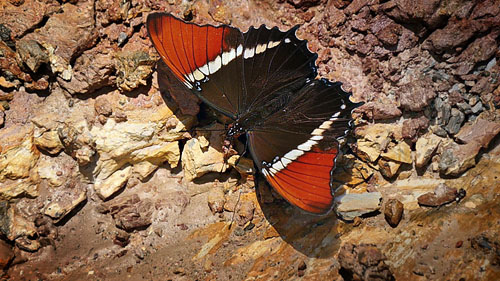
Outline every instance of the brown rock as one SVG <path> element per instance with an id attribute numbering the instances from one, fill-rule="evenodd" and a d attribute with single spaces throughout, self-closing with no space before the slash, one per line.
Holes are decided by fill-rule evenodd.
<path id="1" fill-rule="evenodd" d="M 441 184 L 435 188 L 434 192 L 426 193 L 418 197 L 418 202 L 421 206 L 436 207 L 450 203 L 456 200 L 458 192 L 457 192 L 456 188 L 451 188 L 444 184 Z"/>
<path id="2" fill-rule="evenodd" d="M 417 112 L 422 110 L 435 98 L 436 94 L 435 90 L 428 85 L 432 85 L 428 80 L 422 77 L 422 79 L 416 80 L 410 83 L 401 86 L 399 95 L 401 107 L 406 110 L 414 111 Z"/>
<path id="3" fill-rule="evenodd" d="M 97 114 L 106 116 L 110 116 L 112 114 L 113 110 L 111 103 L 109 101 L 106 97 L 107 96 L 99 96 L 96 100 L 94 106 L 94 108 Z"/>
<path id="4" fill-rule="evenodd" d="M 41 65 L 49 62 L 49 58 L 48 53 L 39 43 L 33 40 L 21 40 L 17 42 L 16 46 L 16 50 L 22 62 L 27 65 L 32 72 L 36 72 Z"/>
<path id="5" fill-rule="evenodd" d="M 409 139 L 413 142 L 416 142 L 421 133 L 425 132 L 427 129 L 429 125 L 429 120 L 423 115 L 419 117 L 406 120 L 403 122 L 402 133 L 403 138 L 408 139 Z"/>
<path id="6" fill-rule="evenodd" d="M 16 53 L 2 41 L 0 39 L 0 52 L 3 56 L 0 56 L 0 69 L 4 72 L 11 73 L 15 77 L 23 81 L 29 82 L 33 81 L 30 75 L 22 71 L 20 67 L 18 66 L 16 58 Z"/>
<path id="7" fill-rule="evenodd" d="M 454 57 L 448 61 L 453 62 L 458 62 L 453 73 L 457 75 L 464 75 L 469 73 L 474 67 L 478 62 L 485 61 L 491 58 L 495 54 L 497 47 L 497 43 L 492 35 L 488 35 L 477 39 L 466 48 L 458 57 Z"/>
<path id="8" fill-rule="evenodd" d="M 462 46 L 468 42 L 481 28 L 478 22 L 469 20 L 451 20 L 443 29 L 439 29 L 433 32 L 428 38 L 424 44 L 423 47 L 428 49 L 436 53 L 440 54 L 444 52 L 450 51 L 454 51 L 455 47 Z"/>
<path id="9" fill-rule="evenodd" d="M 396 118 L 402 115 L 401 111 L 395 104 L 391 103 L 368 102 L 357 108 L 355 111 L 363 114 L 367 120 L 384 120 L 389 119 Z"/>
<path id="10" fill-rule="evenodd" d="M 383 15 L 382 16 L 378 16 L 374 18 L 370 26 L 371 30 L 377 37 L 382 43 L 388 46 L 395 46 L 398 42 L 399 36 L 402 32 L 402 26 L 397 24 L 389 18 Z"/>
<path id="11" fill-rule="evenodd" d="M 370 4 L 376 1 L 370 0 L 353 0 L 349 6 L 343 11 L 347 14 L 345 15 L 351 15 L 356 13 L 363 7 Z"/>
<path id="12" fill-rule="evenodd" d="M 22 37 L 27 31 L 33 29 L 42 22 L 45 17 L 59 8 L 59 3 L 55 3 L 50 1 L 23 0 L 17 1 L 15 0 L 19 5 L 2 4 L 0 7 L 0 14 L 2 14 L 0 21 L 1 25 L 2 23 L 12 31 L 12 36 L 16 38 Z"/>
<path id="13" fill-rule="evenodd" d="M 482 118 L 478 118 L 474 123 L 470 124 L 471 123 L 464 125 L 455 137 L 458 141 L 465 144 L 473 143 L 475 142 L 483 148 L 487 148 L 490 142 L 494 137 L 500 133 L 500 121 L 490 121 Z"/>
<path id="14" fill-rule="evenodd" d="M 432 29 L 445 19 L 442 16 L 438 11 L 439 6 L 441 1 L 438 0 L 422 1 L 417 2 L 409 0 L 397 0 L 393 2 L 383 5 L 383 9 L 385 13 L 394 18 L 399 22 L 418 22 L 420 21 L 431 27 Z"/>
<path id="15" fill-rule="evenodd" d="M 386 152 L 382 153 L 381 156 L 387 160 L 397 161 L 397 162 L 410 164 L 412 163 L 411 150 L 410 146 L 405 142 L 403 141 L 404 142 L 400 142 L 393 147 L 389 147 Z"/>
<path id="16" fill-rule="evenodd" d="M 66 81 L 58 76 L 58 83 L 72 94 L 84 94 L 91 93 L 98 89 L 102 88 L 106 86 L 110 86 L 116 83 L 114 73 L 115 72 L 114 55 L 117 50 L 116 46 L 111 45 L 106 40 L 105 42 L 92 49 L 86 51 L 76 59 L 73 69 L 73 74 L 70 80 Z"/>
<path id="17" fill-rule="evenodd" d="M 399 200 L 395 199 L 389 199 L 384 205 L 384 216 L 386 220 L 392 227 L 396 227 L 398 225 L 402 218 L 404 209 L 404 206 Z"/>
<path id="18" fill-rule="evenodd" d="M 0 111 L 0 129 L 3 125 L 5 120 L 5 115 L 4 111 Z"/>
<path id="19" fill-rule="evenodd" d="M 386 258 L 374 244 L 363 244 L 357 245 L 346 243 L 341 248 L 338 255 L 338 260 L 341 267 L 340 273 L 345 279 L 354 280 L 395 280 L 390 269 L 385 262 Z"/>
<path id="20" fill-rule="evenodd" d="M 122 247 L 124 247 L 130 243 L 130 235 L 128 232 L 118 229 L 117 228 L 115 236 L 113 240 L 113 243 Z"/>
<path id="21" fill-rule="evenodd" d="M 29 34 L 24 38 L 31 39 L 36 41 L 46 48 L 50 46 L 54 48 L 54 54 L 62 59 L 65 63 L 69 64 L 71 60 L 93 45 L 97 37 L 97 32 L 95 31 L 94 10 L 93 2 L 82 1 L 75 5 L 68 3 L 62 6 L 62 12 L 53 14 L 42 28 L 39 29 L 39 32 Z"/>
<path id="22" fill-rule="evenodd" d="M 127 231 L 131 231 L 137 229 L 143 229 L 150 225 L 152 221 L 152 205 L 150 199 L 140 199 L 137 194 L 134 194 L 126 196 L 101 204 L 98 210 L 103 213 L 109 212 L 115 220 L 116 226 Z"/>

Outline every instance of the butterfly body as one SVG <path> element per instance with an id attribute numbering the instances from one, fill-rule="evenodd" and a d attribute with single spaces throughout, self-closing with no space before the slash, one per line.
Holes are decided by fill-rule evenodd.
<path id="1" fill-rule="evenodd" d="M 286 31 L 262 26 L 256 29 L 252 27 L 246 32 L 227 26 L 199 25 L 185 22 L 169 14 L 156 13 L 149 15 L 147 25 L 153 44 L 172 73 L 188 88 L 204 102 L 233 121 L 227 127 L 224 149 L 230 152 L 232 141 L 245 133 L 247 139 L 249 151 L 257 167 L 273 188 L 292 204 L 310 213 L 322 214 L 328 212 L 333 205 L 332 184 L 332 173 L 335 167 L 335 160 L 339 152 L 339 141 L 352 129 L 351 111 L 359 105 L 348 100 L 350 95 L 341 89 L 341 84 L 317 78 L 316 55 L 307 48 L 307 41 L 298 39 L 295 34 L 298 26 Z"/>

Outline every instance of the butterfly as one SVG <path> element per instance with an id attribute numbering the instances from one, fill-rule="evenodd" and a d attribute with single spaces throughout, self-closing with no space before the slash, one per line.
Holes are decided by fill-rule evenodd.
<path id="1" fill-rule="evenodd" d="M 298 25 L 287 31 L 280 31 L 277 27 L 269 28 L 263 25 L 258 28 L 251 27 L 246 33 L 227 25 L 215 26 L 190 23 L 166 13 L 151 13 L 147 19 L 147 28 L 151 41 L 163 61 L 178 80 L 209 106 L 232 121 L 226 132 L 226 140 L 231 141 L 241 135 L 246 135 L 248 148 L 258 170 L 278 193 L 290 203 L 309 213 L 320 214 L 328 213 L 333 206 L 332 176 L 339 151 L 339 140 L 347 135 L 352 128 L 351 111 L 361 104 L 350 102 L 350 94 L 343 91 L 339 82 L 334 83 L 324 79 L 317 79 L 316 54 L 308 49 L 306 40 L 299 40 L 296 35 Z"/>

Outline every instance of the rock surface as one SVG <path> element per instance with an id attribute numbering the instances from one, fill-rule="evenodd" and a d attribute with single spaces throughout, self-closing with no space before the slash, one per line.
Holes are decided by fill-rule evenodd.
<path id="1" fill-rule="evenodd" d="M 498 1 L 317 0 L 269 1 L 99 1 L 11 0 L 0 3 L 0 215 L 0 279 L 23 280 L 138 280 L 142 279 L 203 280 L 346 280 L 353 279 L 438 280 L 444 276 L 450 280 L 496 280 L 500 274 L 498 250 L 499 191 L 500 157 L 500 77 L 499 26 L 500 6 Z M 243 30 L 264 24 L 286 30 L 298 24 L 297 37 L 308 40 L 308 48 L 317 53 L 318 77 L 342 82 L 344 90 L 353 92 L 352 101 L 366 102 L 353 113 L 357 127 L 346 139 L 332 176 L 336 207 L 329 215 L 311 216 L 292 207 L 253 172 L 253 160 L 222 152 L 223 126 L 205 105 L 171 75 L 150 43 L 145 26 L 147 15 L 154 11 L 165 11 L 197 24 L 230 24 Z M 235 142 L 233 149 L 242 153 L 245 144 Z"/>

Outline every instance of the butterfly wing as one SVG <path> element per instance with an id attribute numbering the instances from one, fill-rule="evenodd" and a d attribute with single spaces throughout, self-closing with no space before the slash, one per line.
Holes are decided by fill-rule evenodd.
<path id="1" fill-rule="evenodd" d="M 238 29 L 226 26 L 199 25 L 185 22 L 169 14 L 161 13 L 153 13 L 148 16 L 147 25 L 148 32 L 154 46 L 170 70 L 185 86 L 193 91 L 203 101 L 225 115 L 235 119 L 239 110 L 238 103 L 243 88 L 242 75 L 242 67 L 243 35 Z"/>
<path id="2" fill-rule="evenodd" d="M 285 32 L 280 31 L 277 27 L 268 30 L 264 25 L 256 29 L 252 26 L 246 33 L 241 33 L 238 29 L 228 26 L 199 25 L 186 22 L 169 14 L 161 13 L 153 13 L 148 16 L 147 27 L 149 34 L 154 46 L 170 70 L 186 87 L 190 89 L 203 101 L 218 111 L 235 120 L 257 108 L 263 106 L 285 90 L 291 89 L 295 90 L 303 86 L 307 79 L 313 79 L 316 75 L 315 59 L 318 57 L 307 49 L 306 41 L 297 39 L 295 33 L 298 27 L 293 28 Z"/>
<path id="3" fill-rule="evenodd" d="M 258 168 L 264 175 L 269 183 L 289 202 L 308 212 L 319 214 L 327 213 L 331 208 L 333 203 L 331 175 L 335 167 L 335 160 L 339 151 L 339 144 L 338 139 L 343 137 L 349 132 L 351 125 L 351 112 L 358 104 L 352 103 L 349 99 L 349 95 L 340 88 L 340 83 L 332 84 L 325 80 L 314 80 L 307 84 L 297 92 L 283 109 L 275 112 L 249 130 L 247 134 L 252 156 L 256 163 Z"/>

